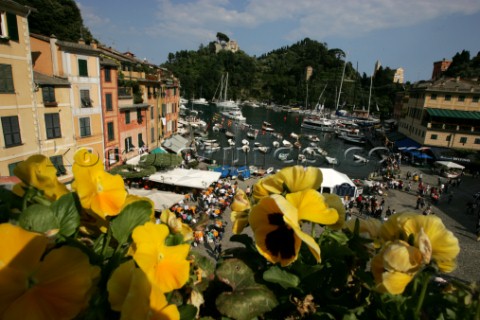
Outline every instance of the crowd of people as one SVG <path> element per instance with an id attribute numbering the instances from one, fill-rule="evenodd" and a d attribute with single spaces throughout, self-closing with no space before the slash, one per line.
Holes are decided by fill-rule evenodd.
<path id="1" fill-rule="evenodd" d="M 185 193 L 184 199 L 170 208 L 171 211 L 176 213 L 177 217 L 181 218 L 183 222 L 191 226 L 194 233 L 194 237 L 193 246 L 204 245 L 208 246 L 212 248 L 212 253 L 216 258 L 221 252 L 221 243 L 225 230 L 226 221 L 224 215 L 225 210 L 229 207 L 233 200 L 239 183 L 220 179 L 203 190 L 197 189 L 193 189 Z"/>

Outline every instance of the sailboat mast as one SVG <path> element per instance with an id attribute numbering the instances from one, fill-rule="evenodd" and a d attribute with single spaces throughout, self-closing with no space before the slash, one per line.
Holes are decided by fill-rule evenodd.
<path id="1" fill-rule="evenodd" d="M 345 72 L 347 60 L 345 55 L 345 60 L 343 69 L 342 74 L 340 85 L 339 91 L 338 94 L 336 106 L 336 110 L 338 110 L 339 105 L 340 101 L 340 97 L 342 92 L 342 88 Z"/>
<path id="2" fill-rule="evenodd" d="M 367 114 L 367 118 L 369 117 L 369 113 L 371 102 L 372 84 L 373 86 L 373 76 L 372 74 L 370 83 L 369 96 L 368 103 Z"/>
<path id="3" fill-rule="evenodd" d="M 228 84 L 228 72 L 226 73 L 225 82 L 224 96 L 223 100 L 226 101 L 227 101 L 227 98 L 228 94 L 227 96 Z"/>

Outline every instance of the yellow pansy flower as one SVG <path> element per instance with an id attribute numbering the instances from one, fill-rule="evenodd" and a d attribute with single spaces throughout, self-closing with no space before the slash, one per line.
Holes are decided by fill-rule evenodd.
<path id="1" fill-rule="evenodd" d="M 425 216 L 412 213 L 400 213 L 390 217 L 388 221 L 383 224 L 381 230 L 381 235 L 384 240 L 394 240 L 402 237 L 407 240 L 413 234 L 415 247 L 419 248 L 428 242 L 430 252 L 427 260 L 430 261 L 430 258 L 436 262 L 441 271 L 446 272 L 450 272 L 454 270 L 456 266 L 456 258 L 460 251 L 458 240 L 445 226 L 440 218 L 433 215 Z"/>
<path id="2" fill-rule="evenodd" d="M 148 320 L 159 319 L 180 319 L 180 315 L 176 305 L 169 305 L 163 292 L 156 286 L 151 284 L 143 271 L 136 267 L 133 260 L 129 260 L 118 267 L 113 273 L 107 284 L 108 296 L 109 301 L 113 310 L 121 312 L 121 319 L 144 319 Z"/>
<path id="3" fill-rule="evenodd" d="M 127 196 L 127 192 L 124 186 L 123 178 L 119 175 L 112 175 L 104 171 L 101 164 L 96 156 L 88 152 L 84 149 L 80 149 L 75 155 L 75 162 L 73 166 L 73 172 L 75 180 L 72 184 L 72 188 L 78 195 L 83 208 L 90 209 L 102 218 L 106 219 L 106 216 L 114 216 L 119 214 L 125 202 Z"/>
<path id="4" fill-rule="evenodd" d="M 287 266 L 297 259 L 302 240 L 305 242 L 316 259 L 320 262 L 320 248 L 314 239 L 310 236 L 302 231 L 299 224 L 301 220 L 305 220 L 327 225 L 336 223 L 338 219 L 338 214 L 335 209 L 328 208 L 321 194 L 313 190 L 306 191 L 289 194 L 285 197 L 274 194 L 268 197 L 262 198 L 258 204 L 252 208 L 249 218 L 249 222 L 254 233 L 256 246 L 260 253 L 269 261 L 273 263 L 279 263 L 283 266 Z"/>
<path id="5" fill-rule="evenodd" d="M 231 212 L 232 230 L 234 234 L 240 234 L 248 223 L 248 219 L 249 213 L 251 206 L 250 202 L 246 194 L 242 189 L 238 189 L 236 193 L 233 201 L 230 207 L 232 211 Z"/>
<path id="6" fill-rule="evenodd" d="M 0 318 L 5 319 L 72 319 L 87 307 L 95 281 L 99 276 L 99 268 L 90 265 L 88 257 L 78 248 L 64 246 L 49 252 L 43 257 L 49 240 L 43 235 L 27 231 L 17 226 L 10 224 L 0 224 L 0 231 L 0 276 Z"/>
<path id="7" fill-rule="evenodd" d="M 183 223 L 181 218 L 176 216 L 176 214 L 168 209 L 162 211 L 160 218 L 161 222 L 165 224 L 169 227 L 171 233 L 177 234 L 180 233 L 182 234 L 184 241 L 188 242 L 193 240 L 193 231 L 191 227 L 184 223 Z"/>
<path id="8" fill-rule="evenodd" d="M 284 168 L 275 174 L 259 180 L 253 187 L 253 198 L 257 201 L 271 194 L 282 194 L 287 191 L 292 193 L 309 189 L 317 190 L 320 187 L 323 180 L 323 176 L 321 170 L 315 167 L 292 166 Z"/>
<path id="9" fill-rule="evenodd" d="M 169 233 L 167 225 L 148 222 L 142 226 L 136 227 L 132 233 L 133 245 L 133 257 L 135 261 L 147 276 L 150 281 L 159 287 L 162 292 L 169 292 L 175 289 L 181 288 L 187 281 L 189 276 L 190 263 L 187 259 L 190 247 L 187 243 L 174 246 L 165 246 L 165 240 Z"/>
<path id="10" fill-rule="evenodd" d="M 397 240 L 393 242 L 388 242 L 379 254 L 372 259 L 371 268 L 375 280 L 377 284 L 377 289 L 381 292 L 388 292 L 392 294 L 401 294 L 420 268 L 423 262 L 422 254 L 418 248 L 411 246 L 405 241 Z"/>
<path id="11" fill-rule="evenodd" d="M 22 182 L 19 187 L 32 186 L 43 191 L 45 195 L 49 200 L 54 201 L 68 192 L 68 190 L 65 185 L 59 182 L 57 178 L 57 170 L 48 157 L 41 155 L 33 155 L 26 160 L 19 163 L 14 169 L 14 173 Z M 16 194 L 23 196 L 23 189 L 18 187 L 14 188 Z"/>

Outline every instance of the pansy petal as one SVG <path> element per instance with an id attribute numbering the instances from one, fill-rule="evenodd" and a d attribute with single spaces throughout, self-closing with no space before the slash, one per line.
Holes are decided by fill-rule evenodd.
<path id="1" fill-rule="evenodd" d="M 413 278 L 414 275 L 400 272 L 384 272 L 382 275 L 382 285 L 385 287 L 386 291 L 392 294 L 401 294 Z"/>
<path id="2" fill-rule="evenodd" d="M 301 239 L 296 236 L 294 230 L 285 226 L 279 228 L 274 226 L 266 226 L 256 230 L 255 234 L 256 246 L 260 253 L 269 261 L 273 263 L 279 263 L 283 266 L 287 266 L 296 260 L 301 246 Z"/>
<path id="3" fill-rule="evenodd" d="M 323 193 L 324 200 L 329 208 L 332 208 L 336 210 L 339 216 L 339 217 L 336 223 L 332 225 L 329 225 L 329 227 L 335 230 L 339 230 L 343 228 L 345 224 L 346 212 L 345 207 L 341 199 L 338 195 L 329 193 Z"/>
<path id="4" fill-rule="evenodd" d="M 48 240 L 45 236 L 37 233 L 27 231 L 20 227 L 9 223 L 0 224 L 0 238 L 4 240 L 0 242 L 0 269 L 6 266 L 8 266 L 29 272 L 35 269 L 39 262 L 47 246 Z"/>
<path id="5" fill-rule="evenodd" d="M 240 234 L 247 225 L 248 225 L 249 211 L 242 211 L 240 212 L 234 211 L 231 212 L 232 230 L 233 234 Z"/>
<path id="6" fill-rule="evenodd" d="M 313 237 L 312 237 L 304 232 L 298 227 L 293 227 L 293 229 L 295 233 L 308 247 L 310 251 L 314 256 L 318 263 L 321 261 L 320 248 L 318 244 Z"/>
<path id="7" fill-rule="evenodd" d="M 296 207 L 298 211 L 298 219 L 310 221 L 315 223 L 328 225 L 336 223 L 338 220 L 339 216 L 336 210 L 332 208 L 329 208 L 325 201 L 323 196 L 318 192 L 314 190 L 311 189 L 300 192 L 292 193 L 286 195 L 286 199 Z"/>
<path id="8" fill-rule="evenodd" d="M 27 286 L 26 279 L 28 275 L 23 271 L 16 268 L 12 268 L 8 266 L 5 266 L 0 269 L 0 316 L 11 306 L 13 302 L 17 300 L 21 295 L 25 293 L 28 288 Z"/>
<path id="9" fill-rule="evenodd" d="M 323 176 L 321 170 L 315 167 L 309 167 L 305 168 L 301 166 L 293 166 L 281 169 L 278 173 L 280 180 L 284 182 L 288 188 L 289 192 L 296 192 L 311 189 L 317 190 L 320 187 L 323 180 Z"/>
<path id="10" fill-rule="evenodd" d="M 108 295 L 108 299 L 110 303 L 111 309 L 117 311 L 121 311 L 125 300 L 127 296 L 129 291 L 133 273 L 135 269 L 135 264 L 133 260 L 129 260 L 118 267 L 114 270 L 107 284 Z"/>
<path id="11" fill-rule="evenodd" d="M 99 268 L 91 266 L 87 257 L 80 249 L 65 246 L 54 250 L 47 254 L 38 271 L 32 277 L 35 285 L 31 288 L 19 299 L 15 303 L 9 310 L 9 316 L 18 316 L 23 315 L 28 319 L 41 319 L 42 315 L 46 319 L 74 318 L 83 309 L 87 306 L 91 294 L 95 276 L 99 275 Z M 92 272 L 93 267 L 97 272 Z"/>

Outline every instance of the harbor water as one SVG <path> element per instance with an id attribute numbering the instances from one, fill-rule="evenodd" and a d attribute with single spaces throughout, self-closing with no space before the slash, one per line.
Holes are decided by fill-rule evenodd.
<path id="1" fill-rule="evenodd" d="M 200 116 L 208 125 L 208 135 L 203 139 L 216 139 L 221 148 L 217 150 L 212 150 L 207 146 L 200 146 L 197 150 L 198 154 L 214 161 L 219 165 L 242 166 L 253 166 L 264 169 L 270 168 L 279 169 L 287 166 L 296 165 L 323 167 L 330 167 L 348 175 L 352 179 L 363 179 L 368 177 L 370 173 L 381 167 L 379 155 L 381 152 L 370 152 L 374 146 L 367 144 L 363 146 L 355 146 L 337 138 L 335 133 L 329 133 L 306 129 L 301 127 L 304 115 L 296 112 L 280 111 L 264 107 L 242 107 L 243 114 L 246 118 L 246 123 L 259 132 L 256 138 L 252 139 L 247 136 L 248 127 L 222 116 L 214 105 L 202 106 L 195 105 L 189 107 L 198 111 Z M 311 146 L 312 141 L 306 138 L 310 135 L 316 135 L 320 140 L 314 143 L 326 152 L 328 157 L 336 158 L 337 164 L 329 164 L 324 155 L 320 155 L 316 151 L 313 155 L 307 147 Z M 285 148 L 282 144 L 283 139 L 293 143 L 298 140 L 290 135 L 293 133 L 299 136 L 300 147 Z M 262 124 L 265 120 L 270 123 L 276 134 L 262 130 Z M 213 126 L 217 123 L 223 124 L 224 131 L 214 131 Z M 268 151 L 264 153 L 259 150 L 255 143 L 268 147 Z M 367 160 L 367 162 L 355 160 L 353 155 L 358 155 Z M 245 152 L 243 144 L 247 139 L 249 143 L 249 151 Z M 229 145 L 228 138 L 236 141 L 234 146 Z M 226 135 L 225 130 L 234 134 L 233 138 Z M 274 147 L 274 140 L 279 143 L 280 147 Z"/>

